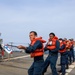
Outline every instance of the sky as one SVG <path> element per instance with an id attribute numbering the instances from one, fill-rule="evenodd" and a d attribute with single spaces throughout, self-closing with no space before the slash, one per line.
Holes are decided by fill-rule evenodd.
<path id="1" fill-rule="evenodd" d="M 2 33 L 1 37 L 0 38 L 3 38 L 5 44 L 6 43 L 12 42 L 17 43 L 28 43 L 30 42 L 29 37 L 29 32 L 32 31 L 36 31 L 38 34 L 38 36 L 42 36 L 43 38 L 43 39 L 47 40 L 48 38 L 48 36 L 50 32 L 54 32 L 59 38 L 65 38 L 65 37 L 69 39 L 70 38 L 74 38 L 75 40 L 75 0 L 0 0 L 0 33 Z"/>

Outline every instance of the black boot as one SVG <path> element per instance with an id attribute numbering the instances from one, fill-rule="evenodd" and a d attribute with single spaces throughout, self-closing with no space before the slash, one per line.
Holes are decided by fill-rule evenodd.
<path id="1" fill-rule="evenodd" d="M 57 72 L 61 73 L 63 71 L 60 70 Z"/>
<path id="2" fill-rule="evenodd" d="M 69 69 L 69 66 L 67 64 L 66 69 Z"/>

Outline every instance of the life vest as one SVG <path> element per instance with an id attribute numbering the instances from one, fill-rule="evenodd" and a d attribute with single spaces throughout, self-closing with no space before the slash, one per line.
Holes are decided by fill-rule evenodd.
<path id="1" fill-rule="evenodd" d="M 67 51 L 70 51 L 70 49 L 72 45 L 70 40 L 67 40 L 66 43 L 66 47 Z"/>
<path id="2" fill-rule="evenodd" d="M 71 41 L 70 45 L 71 49 L 73 45 L 74 48 L 74 41 Z"/>
<path id="3" fill-rule="evenodd" d="M 37 49 L 33 52 L 31 53 L 31 57 L 33 57 L 42 56 L 44 52 L 44 47 L 43 43 L 47 42 L 41 38 L 43 37 L 38 37 L 40 38 L 35 38 L 31 43 L 30 45 L 33 46 L 36 42 L 37 41 L 39 40 L 42 44 L 42 48 L 38 49 Z"/>
<path id="4" fill-rule="evenodd" d="M 71 41 L 71 45 L 74 45 L 74 41 Z"/>
<path id="5" fill-rule="evenodd" d="M 68 39 L 66 42 L 66 49 L 70 49 L 70 41 Z"/>
<path id="6" fill-rule="evenodd" d="M 63 50 L 59 50 L 60 53 L 62 53 L 66 52 L 66 46 Z M 61 46 L 66 45 L 66 43 L 64 42 L 60 42 L 60 47 L 63 47 Z"/>
<path id="7" fill-rule="evenodd" d="M 49 50 L 54 50 L 56 47 L 56 41 L 59 39 L 55 36 L 52 40 L 49 39 L 47 47 Z"/>
<path id="8" fill-rule="evenodd" d="M 71 48 L 73 44 L 73 43 L 71 40 L 70 45 Z"/>
<path id="9" fill-rule="evenodd" d="M 75 40 L 74 42 L 74 48 L 75 46 Z"/>

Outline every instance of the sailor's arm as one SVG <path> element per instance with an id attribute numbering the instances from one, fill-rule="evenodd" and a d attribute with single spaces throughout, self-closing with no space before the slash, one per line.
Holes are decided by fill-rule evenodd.
<path id="1" fill-rule="evenodd" d="M 27 47 L 20 45 L 16 47 L 19 49 L 24 49 L 24 51 Z"/>
<path id="2" fill-rule="evenodd" d="M 56 47 L 53 51 L 52 49 L 51 52 L 58 52 L 60 47 L 60 44 L 58 40 L 56 42 Z"/>
<path id="3" fill-rule="evenodd" d="M 64 48 L 67 46 L 63 45 L 60 47 L 60 50 L 66 49 Z"/>
<path id="4" fill-rule="evenodd" d="M 26 47 L 21 45 L 16 48 L 23 49 L 24 49 L 26 53 L 30 53 L 36 51 L 34 50 L 38 49 L 42 47 L 42 44 L 39 40 L 37 41 L 36 42 L 33 46 Z"/>

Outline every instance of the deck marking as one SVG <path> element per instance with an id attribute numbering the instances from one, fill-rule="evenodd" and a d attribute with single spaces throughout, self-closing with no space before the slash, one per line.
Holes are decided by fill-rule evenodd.
<path id="1" fill-rule="evenodd" d="M 19 59 L 23 58 L 30 57 L 30 55 L 24 55 L 26 56 L 21 56 L 8 59 L 4 59 L 4 61 L 12 60 L 15 59 Z"/>

